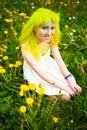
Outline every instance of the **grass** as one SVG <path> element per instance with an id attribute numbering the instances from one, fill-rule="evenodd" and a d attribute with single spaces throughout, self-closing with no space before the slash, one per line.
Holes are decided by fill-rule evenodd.
<path id="1" fill-rule="evenodd" d="M 82 0 L 77 1 L 77 0 L 72 1 L 68 0 L 68 1 L 62 0 L 64 1 L 50 0 L 40 0 L 36 1 L 32 0 L 4 0 L 5 1 L 0 0 L 0 23 L 1 27 L 0 36 L 0 130 L 26 130 L 24 129 L 31 130 L 87 130 L 87 94 L 86 90 L 87 84 L 87 18 L 86 14 L 87 6 L 87 0 L 81 1 Z M 35 94 L 33 90 L 29 90 L 29 92 L 25 91 L 23 96 L 19 95 L 20 90 L 20 86 L 26 84 L 26 86 L 29 86 L 27 82 L 23 79 L 22 66 L 23 59 L 21 54 L 18 37 L 19 38 L 22 27 L 34 10 L 38 9 L 40 7 L 46 7 L 51 9 L 59 13 L 60 13 L 60 26 L 62 34 L 61 44 L 59 45 L 61 54 L 68 68 L 71 72 L 76 77 L 77 83 L 81 86 L 83 91 L 81 95 L 75 97 L 68 102 L 62 101 L 61 98 L 58 100 L 53 102 L 53 101 L 46 98 L 44 94 Z M 34 102 L 30 104 L 26 103 L 26 98 L 30 97 Z M 20 112 L 20 106 L 26 106 L 26 111 Z"/>

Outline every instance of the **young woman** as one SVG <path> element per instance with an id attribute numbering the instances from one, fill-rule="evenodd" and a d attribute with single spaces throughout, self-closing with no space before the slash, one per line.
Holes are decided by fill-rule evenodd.
<path id="1" fill-rule="evenodd" d="M 38 84 L 41 83 L 42 83 L 43 87 L 45 90 L 45 94 L 50 97 L 56 99 L 60 93 L 60 88 L 61 90 L 61 94 L 63 99 L 66 100 L 70 100 L 71 97 L 82 92 L 82 91 L 81 87 L 77 84 L 74 77 L 69 71 L 66 67 L 64 62 L 61 56 L 58 48 L 58 44 L 60 41 L 61 34 L 59 26 L 59 15 L 50 10 L 45 8 L 39 8 L 39 9 L 35 11 L 29 19 L 28 21 L 23 28 L 21 34 L 20 39 L 22 54 L 24 58 L 23 69 L 23 73 L 24 79 L 25 79 L 30 83 L 34 82 L 35 84 L 36 82 L 36 92 L 38 92 Z M 50 55 L 50 51 L 52 53 L 53 57 L 53 59 Z"/>

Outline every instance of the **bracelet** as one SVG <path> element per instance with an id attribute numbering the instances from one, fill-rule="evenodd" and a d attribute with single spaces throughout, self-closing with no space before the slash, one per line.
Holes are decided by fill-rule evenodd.
<path id="1" fill-rule="evenodd" d="M 56 85 L 55 84 L 55 82 L 51 83 L 52 86 Z"/>
<path id="2" fill-rule="evenodd" d="M 66 79 L 72 75 L 73 74 L 70 74 L 66 76 L 65 79 Z"/>

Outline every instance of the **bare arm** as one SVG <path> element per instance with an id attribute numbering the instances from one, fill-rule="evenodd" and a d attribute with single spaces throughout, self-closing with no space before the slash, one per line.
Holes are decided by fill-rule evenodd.
<path id="1" fill-rule="evenodd" d="M 66 67 L 66 66 L 63 60 L 57 47 L 55 45 L 52 49 L 52 52 L 55 59 L 57 63 L 60 68 L 61 71 L 65 78 L 69 73 L 70 73 Z"/>
<path id="2" fill-rule="evenodd" d="M 58 65 L 59 66 L 61 71 L 64 76 L 65 77 L 70 74 L 70 73 L 67 68 L 63 60 L 57 47 L 55 46 L 52 48 L 52 52 L 55 59 Z M 77 93 L 81 93 L 82 89 L 81 88 L 75 81 L 72 77 L 68 77 L 67 80 L 71 89 L 73 90 L 73 92 Z"/>

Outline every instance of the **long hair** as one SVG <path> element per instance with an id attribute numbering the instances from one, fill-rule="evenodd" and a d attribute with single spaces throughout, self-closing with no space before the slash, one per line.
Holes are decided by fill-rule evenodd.
<path id="1" fill-rule="evenodd" d="M 48 24 L 51 19 L 52 21 L 55 25 L 55 32 L 50 41 L 50 45 L 51 47 L 55 45 L 57 46 L 60 41 L 61 34 L 59 26 L 59 15 L 48 9 L 44 8 L 40 8 L 34 12 L 31 16 L 27 22 L 24 26 L 21 32 L 20 40 L 20 44 L 26 43 L 25 44 L 25 51 L 29 51 L 28 52 L 30 51 L 36 59 L 39 59 L 40 58 L 40 54 L 38 48 L 38 47 L 37 44 L 38 46 L 37 40 L 35 36 L 35 34 L 34 29 L 43 24 Z"/>

